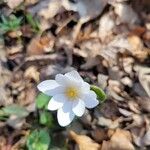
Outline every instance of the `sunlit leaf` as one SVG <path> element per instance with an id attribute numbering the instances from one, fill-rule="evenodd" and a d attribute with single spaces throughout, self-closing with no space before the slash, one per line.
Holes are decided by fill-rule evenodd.
<path id="1" fill-rule="evenodd" d="M 91 88 L 91 90 L 95 92 L 97 96 L 97 98 L 101 101 L 107 100 L 105 99 L 107 98 L 105 92 L 100 88 L 94 85 L 92 85 Z"/>
<path id="2" fill-rule="evenodd" d="M 47 106 L 48 103 L 51 98 L 51 97 L 44 94 L 45 93 L 41 93 L 37 96 L 36 101 L 36 105 L 38 109 L 41 109 Z"/>

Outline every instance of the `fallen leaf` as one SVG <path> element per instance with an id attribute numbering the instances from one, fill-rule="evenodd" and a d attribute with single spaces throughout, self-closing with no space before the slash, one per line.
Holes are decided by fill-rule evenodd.
<path id="1" fill-rule="evenodd" d="M 100 145 L 92 140 L 91 138 L 85 135 L 79 135 L 72 131 L 70 131 L 70 135 L 73 140 L 78 144 L 80 150 L 100 150 Z"/>
<path id="2" fill-rule="evenodd" d="M 24 0 L 14 0 L 16 1 L 12 0 L 6 0 L 8 6 L 12 9 L 13 9 L 20 5 L 23 1 Z"/>
<path id="3" fill-rule="evenodd" d="M 105 140 L 102 144 L 102 146 L 101 150 L 135 150 L 135 149 L 132 143 L 132 140 L 130 132 L 125 130 L 119 129 L 117 129 L 112 136 L 109 142 L 108 140 L 107 143 Z"/>
<path id="4" fill-rule="evenodd" d="M 114 129 L 119 127 L 120 123 L 120 118 L 118 118 L 115 120 L 114 121 L 110 119 L 108 119 L 104 117 L 99 117 L 98 119 L 98 123 L 97 124 L 101 126 L 107 127 L 111 129 Z"/>
<path id="5" fill-rule="evenodd" d="M 92 132 L 92 136 L 95 141 L 99 143 L 100 143 L 104 140 L 108 140 L 107 130 L 103 128 L 98 128 L 93 131 Z"/>
<path id="6" fill-rule="evenodd" d="M 142 41 L 139 37 L 135 35 L 131 35 L 130 37 L 129 35 L 127 39 L 131 47 L 129 50 L 130 51 L 132 55 L 141 60 L 144 60 L 149 54 L 149 50 L 145 48 Z"/>
<path id="7" fill-rule="evenodd" d="M 57 13 L 61 12 L 62 8 L 61 1 L 59 0 L 49 0 L 46 4 L 45 0 L 44 3 L 42 3 L 42 1 L 40 2 L 40 6 L 41 8 L 41 4 L 44 4 L 47 6 L 45 7 L 38 12 L 39 16 L 41 16 L 45 18 L 46 20 L 54 17 Z"/>
<path id="8" fill-rule="evenodd" d="M 150 97 L 150 68 L 149 67 L 139 66 L 137 64 L 134 68 L 138 75 L 139 80 L 144 89 L 149 97 Z"/>
<path id="9" fill-rule="evenodd" d="M 54 49 L 52 49 L 54 45 L 54 37 L 52 35 L 48 34 L 41 37 L 39 36 L 37 36 L 31 40 L 31 41 L 28 45 L 27 50 L 27 54 L 30 55 L 38 55 L 48 52 L 50 52 Z"/>
<path id="10" fill-rule="evenodd" d="M 143 138 L 143 142 L 145 146 L 150 146 L 150 128 L 149 128 Z"/>
<path id="11" fill-rule="evenodd" d="M 100 20 L 99 25 L 99 37 L 103 40 L 107 37 L 108 37 L 112 34 L 112 30 L 115 26 L 114 16 L 113 15 L 115 14 L 110 13 L 106 13 L 108 14 L 103 15 Z"/>
<path id="12" fill-rule="evenodd" d="M 121 23 L 126 23 L 130 25 L 132 25 L 138 22 L 139 20 L 138 21 L 138 16 L 135 11 L 134 11 L 130 5 L 123 3 L 119 2 L 121 3 L 117 3 L 117 2 L 113 4 L 114 8 L 115 8 L 115 12 L 118 16 L 118 21 L 119 25 Z"/>
<path id="13" fill-rule="evenodd" d="M 33 80 L 37 82 L 39 82 L 40 74 L 37 70 L 38 69 L 34 66 L 31 66 L 27 68 L 24 74 L 25 78 L 27 78 Z"/>
<path id="14" fill-rule="evenodd" d="M 142 111 L 150 113 L 150 98 L 146 97 L 142 97 L 141 99 L 141 97 L 137 97 L 137 102 L 142 110 Z"/>
<path id="15" fill-rule="evenodd" d="M 74 3 L 68 0 L 63 0 L 62 3 L 62 4 L 65 8 L 67 10 L 71 10 L 79 13 L 80 17 L 88 20 L 91 19 L 92 19 L 99 15 L 102 11 L 106 5 L 107 4 L 107 0 L 92 0 L 94 1 L 88 0 L 79 0 Z"/>
<path id="16" fill-rule="evenodd" d="M 16 129 L 20 129 L 23 125 L 25 122 L 25 118 L 21 118 L 17 116 L 13 115 L 12 114 L 8 120 L 7 119 L 7 124 L 13 128 Z"/>

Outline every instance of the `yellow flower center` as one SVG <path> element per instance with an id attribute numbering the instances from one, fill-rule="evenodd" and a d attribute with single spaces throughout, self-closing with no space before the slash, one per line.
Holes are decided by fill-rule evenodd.
<path id="1" fill-rule="evenodd" d="M 78 97 L 78 93 L 79 93 L 77 89 L 78 88 L 73 87 L 70 87 L 66 88 L 66 89 L 65 93 L 68 98 L 72 100 L 73 100 Z"/>

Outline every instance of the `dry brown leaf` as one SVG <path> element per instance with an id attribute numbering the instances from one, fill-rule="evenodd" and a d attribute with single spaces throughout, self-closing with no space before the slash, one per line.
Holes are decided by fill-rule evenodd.
<path id="1" fill-rule="evenodd" d="M 131 57 L 126 57 L 122 59 L 123 63 L 123 67 L 125 72 L 131 75 L 133 75 L 133 65 L 135 60 Z"/>
<path id="2" fill-rule="evenodd" d="M 27 48 L 27 54 L 30 55 L 38 55 L 42 54 L 46 52 L 51 52 L 54 45 L 54 38 L 49 34 L 46 35 L 41 37 L 40 36 L 36 36 L 36 37 L 32 39 Z"/>
<path id="3" fill-rule="evenodd" d="M 109 80 L 108 83 L 108 89 L 107 87 L 108 96 L 112 97 L 116 100 L 120 101 L 124 101 L 124 98 L 120 95 L 123 93 L 123 89 L 124 87 L 119 81 L 115 80 Z"/>
<path id="4" fill-rule="evenodd" d="M 115 120 L 108 119 L 104 117 L 100 116 L 102 117 L 98 117 L 98 125 L 110 128 L 111 129 L 115 129 L 119 127 L 121 119 L 119 118 L 118 118 Z"/>
<path id="5" fill-rule="evenodd" d="M 78 13 L 80 17 L 80 18 L 77 24 L 74 29 L 72 37 L 73 37 L 73 44 L 75 43 L 78 35 L 80 31 L 82 25 L 88 21 L 92 19 L 98 17 L 96 16 L 100 15 L 106 5 L 108 0 L 80 0 L 73 2 L 72 2 L 68 0 L 62 0 L 62 4 L 66 10 L 78 12 Z"/>
<path id="6" fill-rule="evenodd" d="M 92 136 L 95 141 L 100 143 L 101 142 L 104 140 L 107 140 L 108 139 L 107 130 L 106 130 L 103 128 L 98 128 L 93 131 L 92 132 Z"/>
<path id="7" fill-rule="evenodd" d="M 31 67 L 27 68 L 24 74 L 25 78 L 27 78 L 33 80 L 37 82 L 39 82 L 40 74 L 37 70 L 36 66 L 29 66 Z"/>
<path id="8" fill-rule="evenodd" d="M 102 89 L 105 89 L 107 86 L 108 76 L 103 74 L 98 74 L 97 79 L 98 77 L 97 81 L 98 79 L 98 83 Z"/>
<path id="9" fill-rule="evenodd" d="M 56 14 L 60 12 L 62 8 L 60 0 L 49 0 L 48 3 L 44 2 L 46 5 L 46 7 L 42 9 L 38 12 L 39 16 L 41 16 L 45 18 L 45 19 L 49 19 L 54 17 Z"/>
<path id="10" fill-rule="evenodd" d="M 6 0 L 8 6 L 12 9 L 13 9 L 20 5 L 23 1 L 24 0 Z"/>
<path id="11" fill-rule="evenodd" d="M 150 68 L 149 67 L 139 66 L 136 65 L 134 68 L 136 71 L 138 75 L 139 80 L 144 89 L 149 97 L 150 97 Z"/>
<path id="12" fill-rule="evenodd" d="M 70 131 L 70 135 L 73 140 L 76 141 L 77 145 L 78 144 L 80 150 L 100 150 L 100 145 L 92 140 L 91 138 L 85 135 L 79 135 L 72 131 Z"/>
<path id="13" fill-rule="evenodd" d="M 141 109 L 145 112 L 146 112 L 150 113 L 150 98 L 146 97 L 141 97 L 143 98 L 138 97 L 137 100 L 138 105 L 139 104 Z"/>
<path id="14" fill-rule="evenodd" d="M 139 37 L 135 35 L 130 35 L 132 36 L 128 36 L 128 41 L 131 46 L 130 53 L 131 51 L 131 54 L 141 60 L 143 60 L 148 57 L 149 53 L 150 53 L 148 49 L 145 48 L 142 41 Z"/>
<path id="15" fill-rule="evenodd" d="M 118 128 L 112 136 L 109 142 L 108 140 L 107 143 L 105 140 L 102 144 L 102 146 L 101 150 L 135 150 L 135 149 L 132 143 L 132 140 L 130 132 L 125 130 L 119 129 Z"/>

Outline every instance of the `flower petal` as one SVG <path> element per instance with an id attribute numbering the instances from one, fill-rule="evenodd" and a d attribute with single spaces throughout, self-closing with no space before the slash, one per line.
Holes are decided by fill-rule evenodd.
<path id="1" fill-rule="evenodd" d="M 77 102 L 77 100 L 73 102 L 72 109 L 72 110 L 75 114 L 76 115 L 80 117 L 84 114 L 85 110 L 85 104 L 83 100 L 79 99 Z"/>
<path id="2" fill-rule="evenodd" d="M 61 108 L 66 101 L 66 99 L 63 94 L 58 94 L 54 96 L 53 96 L 49 102 L 48 105 L 48 110 L 53 110 L 51 111 L 56 110 L 60 108 Z"/>
<path id="3" fill-rule="evenodd" d="M 82 89 L 83 93 L 86 93 L 90 91 L 90 84 L 89 84 L 86 82 L 82 82 L 81 87 L 81 91 Z"/>
<path id="4" fill-rule="evenodd" d="M 47 92 L 49 90 L 54 89 L 60 85 L 54 80 L 46 80 L 38 84 L 37 88 L 40 89 L 38 90 L 48 95 Z"/>
<path id="5" fill-rule="evenodd" d="M 81 85 L 81 81 L 79 80 L 74 80 L 74 78 L 70 78 L 66 76 L 61 74 L 57 74 L 55 78 L 56 82 L 60 84 L 60 85 L 64 87 L 69 86 L 80 86 Z"/>
<path id="6" fill-rule="evenodd" d="M 77 71 L 73 70 L 73 71 L 67 73 L 64 75 L 71 79 L 73 79 L 79 81 L 79 80 L 82 81 L 83 81 L 83 80 Z"/>
<path id="7" fill-rule="evenodd" d="M 59 83 L 59 84 L 64 86 L 69 82 L 67 77 L 62 74 L 57 74 L 55 78 L 56 82 Z"/>
<path id="8" fill-rule="evenodd" d="M 92 91 L 88 92 L 90 93 L 85 94 L 83 99 L 86 107 L 89 108 L 93 108 L 99 104 L 99 102 L 96 98 L 96 94 Z"/>
<path id="9" fill-rule="evenodd" d="M 44 93 L 50 96 L 54 96 L 58 94 L 63 94 L 65 89 L 64 88 L 63 86 L 59 86 L 53 89 L 48 90 Z"/>
<path id="10" fill-rule="evenodd" d="M 69 125 L 72 121 L 75 115 L 74 114 L 71 109 L 71 103 L 66 102 L 62 108 L 58 109 L 57 114 L 58 124 L 59 122 L 60 126 L 64 126 L 62 127 Z"/>

